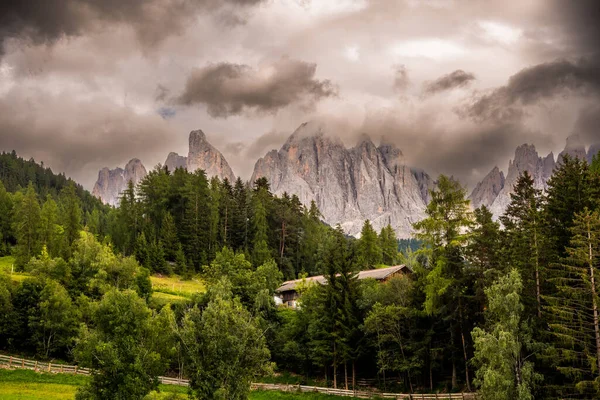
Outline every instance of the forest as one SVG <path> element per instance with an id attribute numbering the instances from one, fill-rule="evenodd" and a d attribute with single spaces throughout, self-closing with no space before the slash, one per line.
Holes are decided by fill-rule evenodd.
<path id="1" fill-rule="evenodd" d="M 600 398 L 600 330 L 597 275 L 600 267 L 600 157 L 591 162 L 565 156 L 556 168 L 546 191 L 537 190 L 530 174 L 521 174 L 505 213 L 497 222 L 487 208 L 471 209 L 465 189 L 457 180 L 440 175 L 423 220 L 416 223 L 412 240 L 398 240 L 390 225 L 377 232 L 367 220 L 358 239 L 345 235 L 342 228 L 325 225 L 315 204 L 304 206 L 296 196 L 272 194 L 265 178 L 251 183 L 206 178 L 205 172 L 157 167 L 136 187 L 130 184 L 116 208 L 103 205 L 75 182 L 13 152 L 0 154 L 0 349 L 6 353 L 73 362 L 95 370 L 90 380 L 77 394 L 77 399 L 142 399 L 158 387 L 159 374 L 190 378 L 189 396 L 198 399 L 246 399 L 252 382 L 263 376 L 291 374 L 299 381 L 352 389 L 362 381 L 383 390 L 407 393 L 478 392 L 483 399 Z M 202 279 L 207 289 L 186 301 L 153 303 L 151 275 Z M 275 305 L 274 293 L 283 281 L 323 274 L 327 284 L 301 284 L 298 309 Z M 357 280 L 358 271 L 405 263 L 412 272 L 381 283 L 371 279 Z"/>

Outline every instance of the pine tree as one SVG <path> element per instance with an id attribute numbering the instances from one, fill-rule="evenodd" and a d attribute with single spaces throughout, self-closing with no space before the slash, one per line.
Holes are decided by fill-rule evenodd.
<path id="1" fill-rule="evenodd" d="M 49 194 L 41 209 L 40 219 L 41 229 L 41 242 L 45 245 L 50 256 L 57 257 L 61 254 L 61 244 L 63 232 L 63 227 L 59 223 L 58 207 L 56 203 Z"/>
<path id="2" fill-rule="evenodd" d="M 66 259 L 70 254 L 70 249 L 73 242 L 79 238 L 79 233 L 82 226 L 82 212 L 79 198 L 76 193 L 75 184 L 72 182 L 62 190 L 60 196 L 60 216 L 64 232 L 64 237 L 66 241 Z"/>
<path id="3" fill-rule="evenodd" d="M 16 254 L 16 264 L 21 267 L 33 257 L 40 253 L 42 247 L 40 219 L 41 209 L 33 186 L 30 182 L 24 194 L 19 193 L 15 198 L 13 224 L 13 230 L 17 239 Z"/>
<path id="4" fill-rule="evenodd" d="M 207 256 L 209 224 L 208 203 L 209 199 L 208 188 L 208 182 L 204 171 L 200 170 L 196 170 L 190 177 L 186 185 L 185 192 L 186 206 L 185 211 L 184 228 L 182 237 L 184 246 L 187 256 L 191 263 L 188 267 L 193 270 L 199 270 L 207 261 Z"/>
<path id="5" fill-rule="evenodd" d="M 398 245 L 396 235 L 393 229 L 389 223 L 386 227 L 382 228 L 379 236 L 379 240 L 381 245 L 382 251 L 382 263 L 385 265 L 395 265 L 397 261 L 398 257 Z"/>
<path id="6" fill-rule="evenodd" d="M 149 247 L 148 242 L 143 231 L 136 239 L 134 255 L 139 264 L 143 267 L 150 269 L 150 260 Z"/>
<path id="7" fill-rule="evenodd" d="M 431 200 L 426 209 L 427 218 L 413 225 L 416 231 L 415 237 L 423 242 L 424 246 L 420 253 L 427 261 L 424 269 L 417 271 L 421 278 L 425 296 L 424 311 L 435 319 L 442 317 L 444 322 L 449 324 L 450 340 L 444 346 L 449 353 L 452 364 L 452 387 L 456 389 L 458 362 L 464 362 L 466 388 L 470 389 L 470 380 L 468 364 L 468 355 L 469 339 L 467 335 L 472 324 L 470 320 L 469 303 L 470 296 L 467 296 L 467 290 L 473 286 L 465 272 L 464 257 L 469 238 L 468 231 L 472 224 L 472 216 L 470 211 L 465 189 L 454 179 L 441 175 L 438 180 L 437 190 L 431 190 Z"/>
<path id="8" fill-rule="evenodd" d="M 12 227 L 11 226 L 12 222 L 13 202 L 11 194 L 7 192 L 1 180 L 0 183 L 0 257 L 9 253 L 9 246 L 13 237 Z"/>
<path id="9" fill-rule="evenodd" d="M 570 246 L 566 248 L 567 255 L 561 262 L 553 266 L 553 276 L 552 281 L 556 286 L 557 292 L 548 298 L 551 330 L 554 336 L 554 344 L 557 349 L 558 370 L 569 380 L 573 382 L 578 391 L 589 396 L 600 396 L 600 347 L 599 294 L 598 271 L 600 267 L 600 215 L 598 211 L 592 212 L 586 208 L 580 213 L 576 214 L 571 231 L 572 237 Z M 563 389 L 562 396 L 576 395 Z"/>
<path id="10" fill-rule="evenodd" d="M 253 251 L 252 256 L 253 264 L 256 266 L 264 264 L 271 256 L 267 241 L 268 239 L 267 233 L 268 225 L 267 227 L 266 211 L 259 196 L 254 196 L 254 211 L 252 221 L 252 229 L 254 233 L 253 244 Z"/>
<path id="11" fill-rule="evenodd" d="M 163 220 L 161 226 L 160 232 L 160 236 L 164 249 L 165 259 L 169 261 L 175 261 L 176 257 L 176 253 L 178 249 L 179 245 L 177 234 L 177 229 L 174 220 L 172 216 L 169 212 L 165 212 Z"/>
<path id="12" fill-rule="evenodd" d="M 506 241 L 507 246 L 504 250 L 507 258 L 507 263 L 517 269 L 520 273 L 524 282 L 524 301 L 527 312 L 535 312 L 538 319 L 542 317 L 542 283 L 545 276 L 543 253 L 542 218 L 541 209 L 542 199 L 541 190 L 535 189 L 533 179 L 526 170 L 518 179 L 511 196 L 511 200 L 504 214 L 500 219 L 505 229 Z M 530 299 L 534 299 L 533 304 Z"/>
<path id="13" fill-rule="evenodd" d="M 365 220 L 361 232 L 361 236 L 357 243 L 357 256 L 359 265 L 363 269 L 372 269 L 382 263 L 382 249 L 378 237 L 369 220 Z"/>
<path id="14" fill-rule="evenodd" d="M 467 251 L 467 257 L 472 267 L 472 273 L 474 276 L 476 301 L 479 306 L 481 313 L 487 303 L 485 295 L 485 288 L 489 287 L 496 279 L 505 272 L 503 263 L 501 261 L 501 249 L 502 243 L 499 223 L 493 221 L 493 216 L 487 207 L 483 206 L 474 211 L 475 221 L 470 237 L 470 241 Z"/>

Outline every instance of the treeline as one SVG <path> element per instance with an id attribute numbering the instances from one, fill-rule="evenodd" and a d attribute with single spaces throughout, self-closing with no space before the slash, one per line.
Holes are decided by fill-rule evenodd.
<path id="1" fill-rule="evenodd" d="M 295 196 L 283 195 L 279 197 L 272 194 L 266 179 L 262 177 L 252 184 L 244 183 L 238 178 L 233 185 L 226 179 L 222 181 L 217 178 L 209 180 L 201 169 L 191 173 L 183 169 L 177 169 L 172 172 L 159 166 L 152 171 L 135 188 L 131 183 L 121 196 L 119 207 L 108 214 L 107 221 L 107 233 L 115 247 L 125 255 L 135 255 L 138 261 L 152 271 L 169 274 L 175 272 L 183 276 L 202 272 L 203 266 L 209 264 L 223 247 L 242 253 L 255 265 L 261 265 L 269 259 L 274 259 L 286 279 L 294 279 L 300 274 L 316 275 L 322 272 L 321 254 L 325 237 L 331 234 L 332 228 L 321 222 L 321 214 L 313 201 L 307 208 Z M 377 262 L 392 263 L 397 254 L 395 232 L 389 227 L 382 230 L 379 236 L 374 232 L 370 237 L 377 249 L 364 249 L 381 253 Z"/>

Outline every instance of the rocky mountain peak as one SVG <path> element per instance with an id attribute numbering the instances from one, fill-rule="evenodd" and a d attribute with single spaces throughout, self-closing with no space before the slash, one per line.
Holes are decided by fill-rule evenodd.
<path id="1" fill-rule="evenodd" d="M 235 177 L 232 170 L 220 151 L 210 144 L 206 138 L 206 136 L 202 130 L 192 130 L 189 136 L 189 150 L 186 164 L 188 171 L 192 172 L 198 169 L 204 170 L 208 178 L 216 176 L 221 179 L 227 178 L 230 182 L 235 182 Z"/>
<path id="2" fill-rule="evenodd" d="M 484 205 L 489 208 L 504 187 L 505 183 L 505 175 L 496 165 L 481 182 L 477 184 L 475 188 L 469 197 L 469 199 L 474 209 L 478 208 Z"/>
<path id="3" fill-rule="evenodd" d="M 552 153 L 545 157 L 540 157 L 534 145 L 524 144 L 516 148 L 514 159 L 509 162 L 508 172 L 503 186 L 491 204 L 490 209 L 496 218 L 503 214 L 507 206 L 510 202 L 510 195 L 520 175 L 526 171 L 534 178 L 534 186 L 538 189 L 545 190 L 548 180 L 552 174 L 555 164 L 554 157 Z M 485 185 L 481 185 L 477 193 L 473 192 L 471 196 L 473 202 L 481 200 L 485 197 L 489 203 L 490 196 L 480 196 Z M 494 178 L 490 177 L 492 181 L 498 181 L 497 177 Z M 495 175 L 491 172 L 490 175 Z"/>
<path id="4" fill-rule="evenodd" d="M 325 222 L 334 225 L 340 223 L 347 233 L 354 235 L 359 233 L 365 219 L 370 219 L 376 229 L 380 229 L 389 223 L 394 227 L 400 237 L 408 237 L 412 230 L 412 224 L 423 217 L 425 206 L 420 185 L 410 168 L 402 164 L 401 152 L 390 145 L 377 148 L 369 136 L 362 136 L 356 146 L 350 149 L 346 148 L 338 137 L 330 135 L 324 125 L 312 122 L 301 125 L 278 151 L 271 151 L 257 161 L 251 181 L 265 176 L 270 182 L 272 191 L 277 194 L 288 193 L 297 195 L 303 204 L 308 205 L 314 200 L 322 213 Z"/>
<path id="5" fill-rule="evenodd" d="M 167 157 L 164 164 L 168 169 L 169 171 L 173 171 L 178 168 L 186 168 L 187 166 L 187 157 L 183 156 L 181 156 L 177 153 L 173 152 L 170 152 Z"/>
<path id="6" fill-rule="evenodd" d="M 99 172 L 97 181 L 94 186 L 92 194 L 105 203 L 115 206 L 118 205 L 121 193 L 127 188 L 129 181 L 132 181 L 135 186 L 148 174 L 140 159 L 134 158 L 127 163 L 124 169 L 120 168 L 110 169 L 106 167 L 102 168 Z"/>

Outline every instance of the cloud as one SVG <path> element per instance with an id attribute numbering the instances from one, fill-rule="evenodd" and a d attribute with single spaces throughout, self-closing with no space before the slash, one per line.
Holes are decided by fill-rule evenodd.
<path id="1" fill-rule="evenodd" d="M 409 82 L 408 73 L 407 69 L 405 65 L 398 65 L 394 67 L 395 71 L 393 87 L 395 91 L 400 92 L 405 91 L 408 86 Z"/>
<path id="2" fill-rule="evenodd" d="M 459 69 L 453 72 L 443 76 L 431 82 L 424 83 L 424 92 L 429 95 L 432 95 L 444 91 L 451 90 L 457 88 L 461 88 L 466 86 L 472 81 L 476 79 L 474 73 L 469 73 Z"/>
<path id="3" fill-rule="evenodd" d="M 197 104 L 203 104 L 207 106 L 207 111 L 212 117 L 223 118 L 233 115 L 240 115 L 246 112 L 253 111 L 262 114 L 272 114 L 283 108 L 292 104 L 297 104 L 310 109 L 315 102 L 321 99 L 337 95 L 337 87 L 329 80 L 319 80 L 315 78 L 316 64 L 286 58 L 282 58 L 270 64 L 261 65 L 257 70 L 247 65 L 226 63 L 214 64 L 192 70 L 187 80 L 184 91 L 176 100 L 177 104 L 190 106 Z"/>
<path id="4" fill-rule="evenodd" d="M 170 35 L 180 33 L 186 24 L 194 20 L 194 16 L 202 12 L 222 13 L 226 20 L 241 22 L 244 8 L 262 3 L 263 0 L 150 0 L 146 1 L 134 0 L 129 1 L 117 0 L 46 0 L 42 1 L 30 0 L 5 0 L 0 7 L 0 43 L 7 38 L 28 39 L 35 43 L 53 42 L 64 36 L 79 36 L 90 30 L 98 29 L 108 24 L 126 24 L 133 28 L 142 44 L 150 46 Z"/>
<path id="5" fill-rule="evenodd" d="M 570 92 L 577 92 L 583 95 L 600 95 L 600 64 L 597 57 L 577 60 L 576 62 L 561 60 L 541 64 L 525 69 L 510 77 L 507 85 L 495 89 L 488 93 L 476 93 L 469 104 L 458 109 L 461 115 L 469 117 L 476 121 L 494 120 L 501 121 L 515 121 L 526 115 L 523 107 L 539 103 L 540 101 Z"/>
<path id="6" fill-rule="evenodd" d="M 152 168 L 155 163 L 162 161 L 173 143 L 172 127 L 156 113 L 148 114 L 139 113 L 130 108 L 114 103 L 110 98 L 99 96 L 84 100 L 69 92 L 53 94 L 36 89 L 20 88 L 16 87 L 0 99 L 0 149 L 7 151 L 16 150 L 18 154 L 27 158 L 32 157 L 39 161 L 43 161 L 56 172 L 64 172 L 88 188 L 92 187 L 99 169 L 105 166 L 111 167 L 122 166 L 130 159 L 134 157 L 140 158 L 147 168 Z"/>

